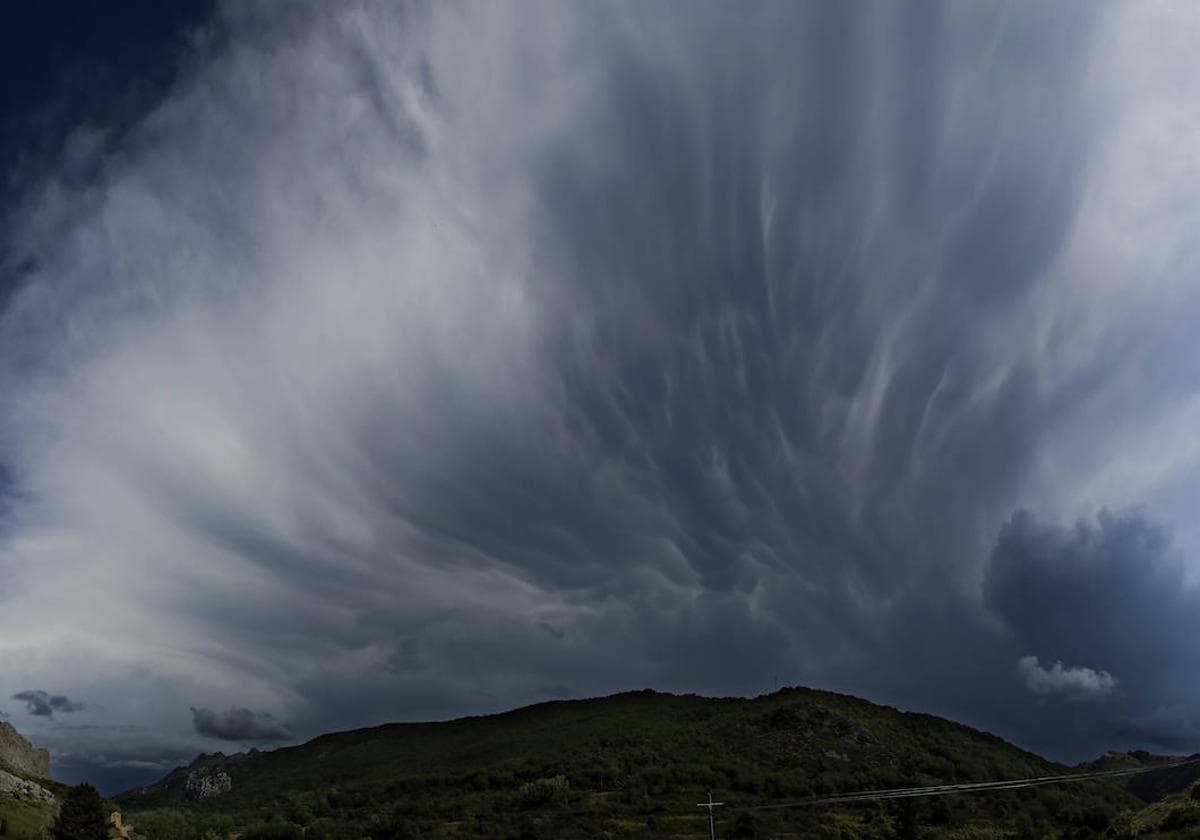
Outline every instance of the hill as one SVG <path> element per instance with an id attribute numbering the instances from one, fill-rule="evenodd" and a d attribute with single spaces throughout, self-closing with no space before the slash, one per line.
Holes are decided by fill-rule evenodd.
<path id="1" fill-rule="evenodd" d="M 1138 811 L 1120 815 L 1113 823 L 1109 830 L 1109 837 L 1113 840 L 1131 840 L 1136 837 L 1140 840 L 1181 840 L 1185 838 L 1200 838 L 1200 783 L 1194 783 L 1186 790 L 1173 794 Z"/>
<path id="2" fill-rule="evenodd" d="M 717 809 L 719 837 L 1099 837 L 1117 812 L 1141 807 L 1132 794 L 1104 781 L 923 800 L 845 804 L 834 807 L 782 807 L 818 795 L 903 786 L 1026 778 L 1070 771 L 987 733 L 929 715 L 908 713 L 839 694 L 796 688 L 753 699 L 718 699 L 643 691 L 590 700 L 550 702 L 502 714 L 437 723 L 395 724 L 322 736 L 300 746 L 237 756 L 205 756 L 154 785 L 117 797 L 132 823 L 153 840 L 188 840 L 205 832 L 241 831 L 243 840 L 265 837 L 348 838 L 457 837 L 706 837 L 707 817 L 696 805 L 712 790 L 725 805 Z"/>
<path id="3" fill-rule="evenodd" d="M 1144 802 L 1149 803 L 1157 802 L 1173 794 L 1188 790 L 1195 782 L 1200 781 L 1200 753 L 1189 756 L 1171 756 L 1157 755 L 1141 750 L 1123 753 L 1109 752 L 1094 761 L 1082 763 L 1076 767 L 1082 772 L 1118 770 L 1146 770 L 1116 781 Z M 1174 766 L 1184 762 L 1184 766 Z"/>
<path id="4" fill-rule="evenodd" d="M 8 840 L 39 840 L 58 811 L 57 794 L 63 787 L 49 779 L 48 752 L 43 749 L 36 749 L 7 722 L 0 721 L 0 836 Z"/>
<path id="5" fill-rule="evenodd" d="M 1145 802 L 1156 802 L 1170 795 L 1185 791 L 1200 779 L 1200 763 L 1194 763 L 1180 767 L 1170 767 L 1154 768 L 1153 764 L 1147 765 L 1153 768 L 1146 772 L 1130 777 L 1125 787 Z M 1187 757 L 1190 759 L 1200 759 L 1200 753 Z"/>

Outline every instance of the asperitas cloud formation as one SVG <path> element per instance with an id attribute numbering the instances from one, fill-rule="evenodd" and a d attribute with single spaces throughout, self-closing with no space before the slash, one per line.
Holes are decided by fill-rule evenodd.
<path id="1" fill-rule="evenodd" d="M 154 773 L 202 749 L 303 739 L 331 729 L 497 710 L 529 702 L 639 688 L 743 695 L 800 683 L 955 717 L 1066 760 L 1124 747 L 1200 749 L 1199 536 L 1192 511 L 1200 489 L 1200 356 L 1194 352 L 1200 210 L 1200 118 L 1187 80 L 1200 54 L 1198 12 L 1148 4 L 721 4 L 352 4 L 222 4 L 201 25 L 176 77 L 135 120 L 65 125 L 62 153 L 26 181 L 4 220 L 0 340 L 0 697 L 63 767 Z"/>

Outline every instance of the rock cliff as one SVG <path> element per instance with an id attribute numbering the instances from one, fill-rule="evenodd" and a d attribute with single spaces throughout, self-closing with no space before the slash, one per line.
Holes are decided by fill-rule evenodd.
<path id="1" fill-rule="evenodd" d="M 23 779 L 0 769 L 0 797 L 8 795 L 35 799 L 47 803 L 53 802 L 55 798 L 52 793 L 36 783 Z"/>
<path id="2" fill-rule="evenodd" d="M 185 796 L 192 801 L 203 801 L 231 791 L 232 781 L 230 776 L 222 770 L 193 770 L 188 773 L 185 785 Z"/>
<path id="3" fill-rule="evenodd" d="M 4 721 L 0 721 L 0 761 L 14 771 L 42 778 L 49 778 L 49 754 L 47 750 L 34 748 L 29 742 L 18 733 L 12 725 Z"/>

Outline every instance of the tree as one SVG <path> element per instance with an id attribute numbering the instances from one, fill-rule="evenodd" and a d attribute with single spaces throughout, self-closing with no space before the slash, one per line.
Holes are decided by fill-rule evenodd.
<path id="1" fill-rule="evenodd" d="M 903 798 L 900 803 L 899 812 L 895 828 L 895 834 L 896 840 L 916 840 L 918 824 L 916 804 L 912 798 Z"/>
<path id="2" fill-rule="evenodd" d="M 304 831 L 298 827 L 287 823 L 274 822 L 270 823 L 258 823 L 250 827 L 240 835 L 243 840 L 300 840 L 304 835 Z"/>
<path id="3" fill-rule="evenodd" d="M 61 810 L 53 829 L 53 836 L 58 840 L 108 840 L 108 814 L 104 802 L 95 788 L 88 784 L 80 784 L 70 789 L 67 793 L 62 805 Z"/>

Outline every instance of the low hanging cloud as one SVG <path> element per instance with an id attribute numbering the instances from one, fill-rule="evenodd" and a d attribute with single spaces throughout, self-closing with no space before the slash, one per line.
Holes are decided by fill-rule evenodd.
<path id="1" fill-rule="evenodd" d="M 222 714 L 206 708 L 191 707 L 195 732 L 206 737 L 227 741 L 243 742 L 248 741 L 282 741 L 292 737 L 291 731 L 268 713 L 256 712 L 246 708 L 233 707 Z"/>
<path id="2" fill-rule="evenodd" d="M 42 717 L 52 717 L 56 712 L 67 713 L 77 712 L 84 708 L 83 704 L 71 700 L 67 697 L 62 695 L 52 695 L 43 690 L 26 690 L 13 695 L 13 699 L 18 700 L 25 703 L 27 712 L 32 715 Z"/>
<path id="3" fill-rule="evenodd" d="M 1023 656 L 1017 663 L 1017 671 L 1027 688 L 1034 693 L 1044 695 L 1059 695 L 1071 700 L 1099 699 L 1109 695 L 1118 687 L 1118 680 L 1106 671 L 1082 667 L 1065 667 L 1062 662 L 1056 661 L 1046 666 L 1042 666 L 1037 656 Z"/>

